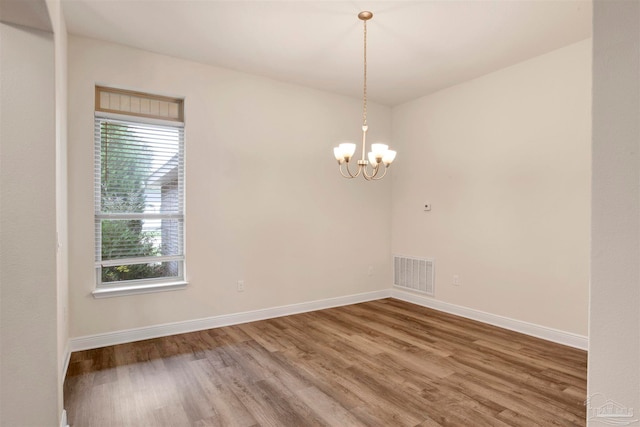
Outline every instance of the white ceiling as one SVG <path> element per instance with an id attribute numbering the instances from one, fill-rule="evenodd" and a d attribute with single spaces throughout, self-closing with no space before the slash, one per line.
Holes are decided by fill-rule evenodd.
<path id="1" fill-rule="evenodd" d="M 592 1 L 554 0 L 389 1 L 323 1 L 105 0 L 63 0 L 63 8 L 69 33 L 105 40 L 328 91 L 360 98 L 362 89 L 362 23 L 356 16 L 360 10 L 371 10 L 375 15 L 368 25 L 369 99 L 383 104 L 394 105 L 482 75 L 581 40 L 591 36 Z"/>
<path id="2" fill-rule="evenodd" d="M 41 0 L 0 0 L 0 21 L 9 24 L 19 25 L 33 28 L 49 32 L 53 31 L 46 2 Z"/>

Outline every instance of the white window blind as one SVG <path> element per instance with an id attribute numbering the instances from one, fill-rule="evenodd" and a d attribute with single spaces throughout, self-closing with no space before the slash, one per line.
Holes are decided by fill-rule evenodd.
<path id="1" fill-rule="evenodd" d="M 106 287 L 180 281 L 184 278 L 184 129 L 182 122 L 160 123 L 156 120 L 135 118 L 127 119 L 115 118 L 105 113 L 95 112 L 95 252 L 97 283 L 98 287 Z"/>

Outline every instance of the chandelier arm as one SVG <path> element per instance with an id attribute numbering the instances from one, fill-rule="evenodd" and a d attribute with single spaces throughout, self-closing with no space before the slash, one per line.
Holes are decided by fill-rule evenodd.
<path id="1" fill-rule="evenodd" d="M 372 180 L 379 180 L 383 178 L 385 177 L 383 176 L 385 176 L 387 172 L 388 166 L 385 166 L 383 174 L 379 177 L 375 177 L 375 174 L 373 179 L 372 177 Z"/>
<path id="2" fill-rule="evenodd" d="M 373 175 L 369 175 L 367 172 L 367 167 L 368 166 L 364 165 L 362 167 L 363 172 L 362 173 L 363 179 L 364 177 L 366 181 L 371 181 L 375 175 L 375 171 Z"/>
<path id="3" fill-rule="evenodd" d="M 355 178 L 359 176 L 362 170 L 362 169 L 359 165 L 355 175 L 353 174 L 352 173 L 349 167 L 349 163 L 347 161 L 346 163 L 346 170 L 348 174 L 348 176 L 344 174 L 342 169 L 342 165 L 340 165 L 340 171 L 342 175 L 346 178 Z"/>
<path id="4" fill-rule="evenodd" d="M 363 169 L 365 169 L 363 172 L 364 177 L 368 180 L 374 180 L 377 175 L 379 171 L 380 164 L 376 164 L 376 165 L 374 168 L 372 165 L 372 172 L 371 174 L 367 174 L 366 167 Z"/>
<path id="5" fill-rule="evenodd" d="M 344 171 L 343 173 L 342 165 L 340 165 L 339 168 L 341 174 L 344 178 L 351 179 L 353 178 L 353 176 L 347 175 L 345 175 Z"/>

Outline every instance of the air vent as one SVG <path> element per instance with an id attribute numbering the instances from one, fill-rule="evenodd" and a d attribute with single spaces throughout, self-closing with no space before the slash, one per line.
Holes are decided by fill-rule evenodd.
<path id="1" fill-rule="evenodd" d="M 434 296 L 434 259 L 418 258 L 394 256 L 394 285 L 398 287 L 424 293 L 430 296 Z"/>

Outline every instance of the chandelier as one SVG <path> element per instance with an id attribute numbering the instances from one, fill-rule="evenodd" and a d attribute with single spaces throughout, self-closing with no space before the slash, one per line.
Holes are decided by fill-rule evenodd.
<path id="1" fill-rule="evenodd" d="M 358 14 L 358 18 L 363 21 L 364 47 L 363 111 L 362 140 L 362 155 L 361 159 L 357 161 L 357 169 L 354 174 L 351 170 L 349 165 L 356 150 L 356 144 L 352 143 L 343 143 L 334 148 L 334 155 L 339 164 L 340 173 L 346 178 L 350 179 L 358 177 L 361 174 L 368 181 L 381 179 L 386 175 L 387 169 L 396 157 L 396 152 L 389 149 L 388 145 L 379 143 L 371 145 L 371 150 L 366 157 L 366 137 L 368 129 L 367 120 L 367 23 L 373 16 L 372 12 L 367 11 L 363 11 Z M 382 168 L 383 170 L 382 174 L 379 174 Z"/>

